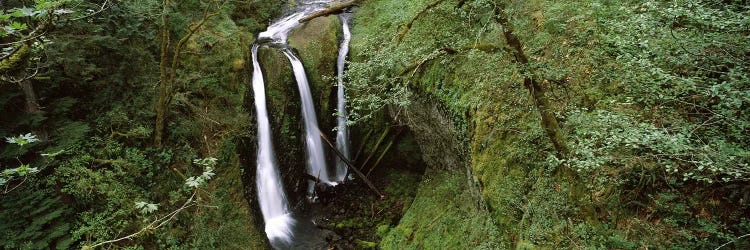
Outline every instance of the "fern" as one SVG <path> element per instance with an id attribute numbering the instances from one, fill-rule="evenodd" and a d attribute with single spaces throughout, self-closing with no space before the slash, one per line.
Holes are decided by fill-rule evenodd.
<path id="1" fill-rule="evenodd" d="M 67 221 L 73 211 L 64 204 L 55 195 L 50 192 L 42 190 L 28 188 L 11 194 L 3 198 L 3 202 L 0 206 L 0 231 L 4 232 L 0 237 L 0 248 L 7 249 L 68 249 L 75 241 L 70 235 L 71 224 Z"/>

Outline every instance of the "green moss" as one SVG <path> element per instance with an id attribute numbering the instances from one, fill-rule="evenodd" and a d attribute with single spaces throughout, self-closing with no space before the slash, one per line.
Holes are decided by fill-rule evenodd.
<path id="1" fill-rule="evenodd" d="M 355 242 L 358 248 L 361 249 L 376 249 L 378 243 L 366 241 L 356 239 Z"/>
<path id="2" fill-rule="evenodd" d="M 418 189 L 416 198 L 407 212 L 396 227 L 390 230 L 380 244 L 381 249 L 461 249 L 496 248 L 502 246 L 501 242 L 496 242 L 497 231 L 488 215 L 473 205 L 473 202 L 469 201 L 465 179 L 461 178 L 461 174 L 439 173 L 426 173 Z"/>
<path id="3" fill-rule="evenodd" d="M 411 19 L 433 1 L 374 0 L 364 2 L 356 16 L 350 70 L 352 88 L 363 94 L 350 102 L 365 112 L 368 107 L 395 106 L 412 130 L 428 134 L 418 140 L 424 157 L 437 163 L 449 162 L 458 147 L 468 152 L 473 177 L 481 183 L 481 196 L 490 213 L 475 212 L 497 225 L 497 239 L 505 248 L 532 249 L 576 248 L 709 248 L 743 234 L 742 230 L 730 229 L 748 207 L 738 199 L 724 204 L 733 211 L 726 216 L 718 207 L 735 186 L 679 181 L 692 163 L 652 156 L 657 143 L 624 147 L 620 145 L 640 137 L 637 132 L 646 125 L 669 131 L 661 141 L 687 148 L 701 148 L 706 146 L 689 142 L 744 138 L 747 133 L 719 132 L 745 121 L 713 127 L 701 123 L 715 118 L 685 111 L 684 103 L 701 103 L 717 112 L 720 100 L 705 97 L 694 89 L 727 88 L 741 94 L 743 76 L 732 79 L 735 70 L 716 69 L 719 81 L 694 68 L 706 67 L 710 53 L 687 55 L 683 50 L 708 51 L 708 39 L 723 39 L 727 46 L 711 60 L 722 62 L 732 53 L 740 55 L 748 54 L 736 42 L 741 33 L 719 32 L 690 22 L 720 25 L 725 22 L 741 22 L 735 5 L 716 6 L 702 0 L 690 1 L 705 6 L 687 8 L 658 2 L 562 1 L 535 0 L 506 2 L 505 11 L 531 63 L 519 66 L 507 51 L 482 49 L 444 53 L 446 48 L 463 48 L 477 44 L 505 45 L 501 27 L 493 19 L 493 6 L 486 1 L 470 1 L 458 6 L 447 0 L 420 15 L 399 43 L 393 39 Z M 433 164 L 404 218 L 388 232 L 381 244 L 383 248 L 431 248 L 441 242 L 440 248 L 472 248 L 464 243 L 455 243 L 454 232 L 462 223 L 450 224 L 452 219 L 462 217 L 455 211 L 473 202 L 464 185 L 456 185 L 460 175 L 452 164 Z M 550 90 L 546 95 L 575 155 L 559 161 L 541 125 L 540 113 L 522 82 L 529 74 Z M 609 120 L 600 128 L 594 118 L 576 119 L 573 113 L 599 110 L 631 116 L 643 125 L 620 126 Z M 586 154 L 599 161 L 593 171 L 574 173 L 575 158 Z M 434 122 L 422 115 L 443 107 L 451 120 Z M 685 127 L 697 128 L 691 139 L 677 137 Z M 433 135 L 456 130 L 459 142 Z M 703 19 L 699 13 L 724 13 L 724 19 Z M 718 158 L 746 159 L 745 155 L 727 152 Z M 728 95 L 718 99 L 743 103 L 746 98 Z M 414 101 L 417 95 L 435 102 L 425 106 Z M 739 108 L 726 110 L 738 117 L 747 117 Z M 677 179 L 666 170 L 679 164 Z M 682 12 L 680 21 L 665 13 L 670 11 Z M 680 26 L 664 33 L 664 23 Z M 738 164 L 716 163 L 729 170 Z M 746 63 L 726 63 L 746 70 Z M 745 152 L 746 143 L 733 152 Z M 667 146 L 675 152 L 691 151 Z M 453 230 L 435 229 L 449 224 Z M 667 104 L 663 100 L 674 100 L 677 104 Z"/>
<path id="4" fill-rule="evenodd" d="M 391 229 L 391 225 L 387 224 L 381 224 L 377 226 L 376 230 L 376 234 L 380 237 L 382 238 L 386 236 L 387 234 Z"/>
<path id="5" fill-rule="evenodd" d="M 9 57 L 4 59 L 5 60 L 0 61 L 0 73 L 5 74 L 11 74 L 19 70 L 23 66 L 30 56 L 31 48 L 29 45 L 23 44 L 14 54 Z"/>
<path id="6" fill-rule="evenodd" d="M 354 218 L 349 218 L 343 221 L 336 224 L 336 228 L 339 229 L 349 229 L 347 230 L 355 229 L 359 229 L 363 228 L 370 222 L 369 218 L 361 217 L 352 217 Z"/>

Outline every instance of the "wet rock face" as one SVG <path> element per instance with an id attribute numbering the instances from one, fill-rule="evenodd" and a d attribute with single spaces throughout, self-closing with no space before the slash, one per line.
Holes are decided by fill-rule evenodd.
<path id="1" fill-rule="evenodd" d="M 464 131 L 460 131 L 445 109 L 440 104 L 437 100 L 433 100 L 425 94 L 417 93 L 411 104 L 406 110 L 398 122 L 405 124 L 410 128 L 418 144 L 422 154 L 422 158 L 430 170 L 435 171 L 455 172 L 463 176 L 466 179 L 467 185 L 478 207 L 482 207 L 482 197 L 479 189 L 479 185 L 473 173 L 468 150 L 469 146 L 466 140 L 466 136 Z M 394 114 L 399 112 L 390 112 Z"/>
<path id="2" fill-rule="evenodd" d="M 413 101 L 399 121 L 406 124 L 412 131 L 420 147 L 423 158 L 429 167 L 439 170 L 452 170 L 463 169 L 468 163 L 466 157 L 466 148 L 464 142 L 459 139 L 461 134 L 451 120 L 449 116 L 442 111 L 437 103 L 432 101 L 425 97 L 417 97 Z"/>
<path id="3" fill-rule="evenodd" d="M 406 124 L 412 132 L 422 154 L 422 158 L 427 166 L 413 201 L 401 220 L 385 232 L 379 247 L 385 249 L 422 248 L 426 249 L 439 248 L 456 249 L 487 248 L 491 249 L 502 248 L 494 239 L 497 229 L 491 219 L 490 214 L 484 206 L 480 190 L 471 168 L 471 164 L 465 132 L 460 130 L 451 117 L 438 101 L 423 93 L 415 93 L 410 106 L 400 112 L 399 123 Z"/>

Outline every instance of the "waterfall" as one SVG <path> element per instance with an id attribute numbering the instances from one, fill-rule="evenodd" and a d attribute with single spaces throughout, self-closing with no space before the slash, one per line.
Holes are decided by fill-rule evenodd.
<path id="1" fill-rule="evenodd" d="M 346 104 L 343 75 L 345 66 L 345 61 L 348 53 L 351 36 L 348 23 L 348 18 L 344 15 L 340 15 L 339 18 L 342 21 L 343 39 L 340 45 L 338 56 L 337 65 L 338 86 L 337 95 L 338 102 L 337 105 L 337 131 L 336 144 L 338 150 L 342 153 L 345 158 L 350 159 L 350 145 L 348 127 L 346 123 L 348 119 L 346 108 Z M 343 181 L 347 173 L 347 166 L 342 159 L 337 158 L 336 165 L 336 180 Z"/>
<path id="2" fill-rule="evenodd" d="M 293 243 L 293 228 L 306 225 L 304 220 L 298 223 L 292 217 L 274 156 L 270 126 L 266 105 L 264 82 L 257 55 L 260 44 L 271 44 L 280 45 L 282 51 L 289 60 L 300 92 L 302 112 L 305 129 L 305 146 L 307 150 L 307 172 L 321 181 L 330 185 L 337 185 L 331 179 L 339 176 L 332 176 L 328 173 L 314 105 L 308 80 L 302 63 L 290 48 L 286 46 L 289 31 L 300 25 L 299 20 L 315 11 L 322 9 L 331 0 L 299 0 L 298 4 L 291 13 L 270 25 L 267 30 L 258 34 L 258 38 L 252 49 L 253 71 L 252 82 L 256 105 L 258 129 L 258 152 L 256 181 L 258 193 L 258 199 L 265 222 L 265 231 L 274 249 L 288 249 Z M 343 72 L 343 62 L 347 49 L 339 54 L 339 72 Z M 308 188 L 309 198 L 314 200 L 314 182 L 310 181 Z M 340 105 L 345 105 L 343 101 L 343 80 L 339 80 L 340 95 Z M 349 37 L 347 27 L 345 40 L 348 45 Z M 349 139 L 336 139 L 343 142 Z M 341 175 L 347 174 L 344 169 Z M 345 112 L 344 108 L 339 109 Z"/>
<path id="3" fill-rule="evenodd" d="M 307 77 L 302 63 L 292 51 L 288 49 L 283 49 L 284 54 L 287 56 L 291 63 L 294 74 L 296 79 L 300 94 L 303 117 L 305 127 L 307 155 L 308 159 L 307 164 L 309 174 L 316 177 L 322 182 L 332 185 L 337 184 L 330 180 L 325 161 L 323 150 L 323 145 L 320 136 L 320 132 L 317 121 L 317 118 Z M 312 182 L 308 189 L 308 193 L 312 194 L 314 187 Z"/>
<path id="4" fill-rule="evenodd" d="M 287 56 L 291 63 L 298 86 L 302 103 L 301 103 L 306 136 L 305 139 L 307 151 L 307 171 L 311 176 L 315 176 L 322 182 L 332 185 L 338 184 L 332 181 L 327 169 L 323 147 L 319 133 L 317 118 L 307 77 L 301 62 L 293 52 L 286 47 L 281 51 Z M 303 0 L 296 8 L 294 13 L 280 19 L 268 27 L 266 31 L 259 33 L 258 40 L 270 40 L 276 44 L 286 45 L 289 32 L 300 25 L 299 20 L 310 14 L 323 8 L 322 4 L 330 2 L 331 1 L 317 1 Z M 315 183 L 311 181 L 308 186 L 308 190 L 309 198 L 313 199 L 314 187 Z"/>
<path id="5" fill-rule="evenodd" d="M 276 165 L 271 136 L 271 130 L 266 105 L 264 82 L 260 66 L 257 59 L 257 53 L 259 45 L 255 44 L 252 48 L 253 71 L 252 80 L 252 85 L 254 93 L 258 132 L 258 144 L 257 165 L 256 182 L 260 207 L 265 223 L 265 231 L 269 240 L 273 241 L 277 240 L 287 242 L 291 241 L 291 227 L 294 222 L 289 213 L 288 202 L 285 195 L 279 173 Z"/>

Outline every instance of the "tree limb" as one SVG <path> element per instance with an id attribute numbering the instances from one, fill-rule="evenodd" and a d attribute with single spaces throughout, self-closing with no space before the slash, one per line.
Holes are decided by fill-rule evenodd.
<path id="1" fill-rule="evenodd" d="M 166 117 L 167 96 L 168 74 L 167 68 L 168 62 L 168 56 L 167 54 L 169 42 L 169 17 L 168 8 L 169 0 L 164 0 L 163 4 L 162 17 L 160 52 L 160 81 L 159 85 L 158 98 L 155 109 L 156 113 L 155 129 L 154 134 L 154 145 L 157 147 L 161 147 L 165 121 Z"/>
<path id="2" fill-rule="evenodd" d="M 0 61 L 4 60 L 9 57 L 13 55 L 20 50 L 23 46 L 17 46 L 19 47 L 15 47 L 7 54 L 0 56 Z"/>
<path id="3" fill-rule="evenodd" d="M 429 10 L 435 7 L 444 1 L 445 0 L 436 0 L 428 5 L 414 16 L 408 23 L 404 25 L 402 29 L 397 36 L 396 41 L 397 46 L 400 42 L 401 42 L 402 38 L 406 35 L 413 24 L 414 22 Z"/>
<path id="4" fill-rule="evenodd" d="M 11 192 L 19 187 L 23 184 L 25 183 L 25 182 L 28 178 L 28 176 L 24 176 L 24 179 L 16 185 L 9 189 L 9 183 L 5 185 L 5 190 L 3 191 L 3 195 Z M 12 180 L 12 176 L 11 178 L 6 181 L 10 182 Z"/>
<path id="5" fill-rule="evenodd" d="M 368 176 L 370 175 L 373 170 L 377 167 L 386 154 L 403 131 L 403 129 L 399 129 L 383 150 L 380 155 L 375 162 L 370 168 L 366 174 Z M 364 165 L 363 168 L 364 170 Z"/>
<path id="6" fill-rule="evenodd" d="M 187 41 L 212 17 L 221 13 L 219 11 L 212 13 L 210 13 L 206 10 L 202 19 L 199 23 L 191 25 L 193 27 L 188 27 L 189 30 L 188 33 L 179 40 L 175 47 L 173 55 L 172 66 L 170 70 L 169 81 L 170 83 L 174 83 L 175 76 L 176 72 L 176 68 L 178 67 L 179 63 L 179 57 L 181 49 L 182 49 Z"/>
<path id="7" fill-rule="evenodd" d="M 315 12 L 310 15 L 303 18 L 299 20 L 300 23 L 304 23 L 318 17 L 328 16 L 329 15 L 342 13 L 346 9 L 351 7 L 360 2 L 365 0 L 351 0 L 346 2 L 336 2 L 331 4 L 328 8 Z"/>
<path id="8" fill-rule="evenodd" d="M 537 79 L 533 77 L 533 72 L 525 72 L 523 82 L 525 88 L 530 92 L 532 99 L 540 114 L 542 119 L 542 126 L 554 147 L 559 158 L 564 158 L 569 154 L 569 150 L 563 134 L 556 117 L 552 109 L 552 106 L 546 96 L 546 90 L 543 85 L 539 83 Z M 494 18 L 496 22 L 502 26 L 502 32 L 507 44 L 509 52 L 512 54 L 516 62 L 524 67 L 520 69 L 528 71 L 529 60 L 523 50 L 522 42 L 515 33 L 508 16 L 506 12 L 506 7 L 504 3 L 497 3 L 494 10 Z"/>
<path id="9" fill-rule="evenodd" d="M 331 148 L 341 160 L 349 166 L 349 169 L 353 170 L 367 185 L 370 189 L 378 195 L 381 199 L 385 199 L 387 197 L 381 193 L 375 186 L 366 176 L 365 174 L 360 171 L 339 151 L 321 131 L 319 131 L 320 136 L 324 139 Z"/>
<path id="10" fill-rule="evenodd" d="M 367 164 L 377 151 L 380 147 L 383 141 L 387 136 L 390 131 L 390 126 L 388 126 L 382 133 L 378 140 L 376 142 L 372 150 L 368 156 L 364 161 L 361 166 L 363 170 L 367 165 Z"/>
<path id="11" fill-rule="evenodd" d="M 439 56 L 446 54 L 447 55 L 452 55 L 467 52 L 473 50 L 477 50 L 488 53 L 493 53 L 501 50 L 501 47 L 497 45 L 489 43 L 482 43 L 478 44 L 474 44 L 465 46 L 457 49 L 455 48 L 447 47 L 441 48 L 436 50 L 426 57 L 402 70 L 397 76 L 400 77 L 406 76 L 407 73 L 414 73 L 425 63 L 435 59 Z"/>
<path id="12" fill-rule="evenodd" d="M 105 0 L 97 11 L 91 12 L 90 14 L 80 17 L 72 19 L 72 21 L 75 21 L 91 17 L 107 9 L 110 6 L 107 6 L 109 0 Z"/>

